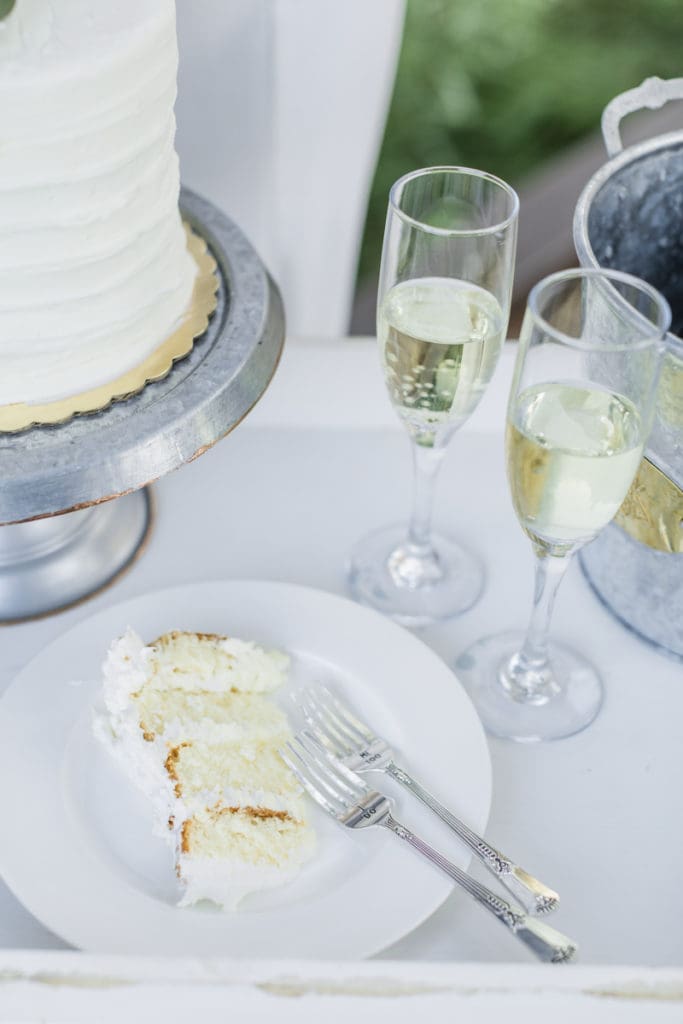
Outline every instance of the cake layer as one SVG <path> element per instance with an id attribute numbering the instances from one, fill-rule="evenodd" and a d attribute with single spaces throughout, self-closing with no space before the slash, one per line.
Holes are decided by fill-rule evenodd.
<path id="1" fill-rule="evenodd" d="M 300 796 L 301 789 L 291 771 L 287 768 L 274 747 L 263 743 L 248 745 L 233 744 L 214 746 L 190 742 L 171 747 L 168 758 L 173 760 L 173 770 L 168 772 L 177 780 L 182 793 L 210 790 L 214 784 L 223 782 L 236 790 L 269 792 L 278 796 Z"/>
<path id="2" fill-rule="evenodd" d="M 155 689 L 203 690 L 221 692 L 228 691 L 258 693 L 273 691 L 284 682 L 290 659 L 279 651 L 267 651 L 252 642 L 217 635 L 180 632 L 171 632 L 151 644 L 148 687 Z"/>
<path id="3" fill-rule="evenodd" d="M 193 812 L 197 807 L 211 808 L 216 811 L 226 808 L 238 809 L 248 807 L 284 812 L 297 819 L 303 819 L 305 812 L 301 788 L 279 756 L 276 745 L 266 743 L 210 745 L 204 742 L 183 741 L 170 747 L 165 764 L 166 771 L 173 784 L 175 797 Z"/>
<path id="4" fill-rule="evenodd" d="M 183 692 L 189 696 L 205 690 L 208 694 L 253 693 L 273 691 L 285 681 L 290 658 L 278 651 L 267 651 L 252 642 L 213 635 L 175 631 L 164 635 L 147 646 L 134 630 L 130 629 L 112 644 L 103 667 L 105 704 L 114 717 L 127 712 L 138 718 L 133 705 L 143 694 L 169 690 L 175 691 L 175 698 Z M 168 720 L 174 716 L 166 714 Z"/>
<path id="5" fill-rule="evenodd" d="M 290 734 L 286 716 L 276 705 L 250 693 L 216 692 L 181 690 L 160 690 L 145 686 L 138 697 L 133 698 L 143 733 L 153 738 L 159 736 L 167 742 L 200 739 L 209 744 L 240 744 L 244 746 L 266 743 L 280 744 Z"/>
<path id="6" fill-rule="evenodd" d="M 179 836 L 177 857 L 178 873 L 184 888 L 184 894 L 180 905 L 188 905 L 202 899 L 209 899 L 227 908 L 234 908 L 246 894 L 284 884 L 294 878 L 302 866 L 314 853 L 315 841 L 313 833 L 304 821 L 295 819 L 286 812 L 274 812 L 260 808 L 246 807 L 198 813 L 184 823 Z"/>
<path id="7" fill-rule="evenodd" d="M 289 861 L 299 858 L 302 835 L 305 829 L 305 822 L 292 817 L 288 812 L 248 806 L 247 807 L 211 809 L 199 812 L 186 822 L 181 831 L 181 853 L 186 856 L 203 857 L 226 860 L 233 859 L 238 862 L 281 868 Z"/>
<path id="8" fill-rule="evenodd" d="M 115 4 L 94 4 L 89 0 L 21 0 L 0 24 L 0 225 L 0 404 L 49 401 L 94 388 L 139 365 L 177 326 L 190 304 L 196 268 L 189 254 L 178 211 L 179 175 L 174 147 L 177 58 L 174 0 L 123 0 Z"/>

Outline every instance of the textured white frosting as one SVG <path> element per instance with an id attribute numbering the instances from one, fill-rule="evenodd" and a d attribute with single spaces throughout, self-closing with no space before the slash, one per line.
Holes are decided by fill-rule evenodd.
<path id="1" fill-rule="evenodd" d="M 48 401 L 90 389 L 116 377 L 143 361 L 174 329 L 189 304 L 196 268 L 188 250 L 178 210 L 179 172 L 174 148 L 177 59 L 174 0 L 119 0 L 115 3 L 94 3 L 90 0 L 18 0 L 13 12 L 0 23 L 0 383 L 0 403 Z"/>
<path id="2" fill-rule="evenodd" d="M 281 886 L 291 881 L 296 877 L 305 861 L 312 853 L 307 849 L 300 857 L 295 859 L 286 867 L 280 867 L 261 865 L 235 864 L 226 865 L 224 861 L 203 857 L 188 857 L 180 853 L 176 856 L 181 870 L 183 882 L 183 891 L 178 906 L 190 906 L 202 900 L 208 900 L 228 910 L 235 910 L 244 897 L 251 893 Z"/>
<path id="3" fill-rule="evenodd" d="M 175 841 L 168 829 L 169 814 L 176 814 L 180 822 L 187 816 L 184 806 L 175 796 L 171 782 L 163 766 L 168 751 L 161 736 L 150 742 L 143 738 L 134 702 L 130 695 L 141 689 L 147 679 L 147 664 L 152 651 L 131 628 L 124 635 L 112 643 L 103 666 L 102 707 L 95 706 L 93 716 L 93 727 L 95 735 L 111 752 L 132 782 L 148 797 L 152 808 L 154 833 L 173 845 Z"/>

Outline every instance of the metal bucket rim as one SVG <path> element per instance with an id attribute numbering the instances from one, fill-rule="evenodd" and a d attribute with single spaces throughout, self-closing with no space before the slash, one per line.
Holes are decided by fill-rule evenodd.
<path id="1" fill-rule="evenodd" d="M 661 149 L 669 149 L 683 144 L 683 131 L 677 131 L 657 136 L 626 148 L 603 164 L 588 181 L 581 193 L 576 205 L 573 220 L 573 240 L 580 263 L 603 269 L 598 262 L 589 240 L 588 231 L 588 217 L 589 211 L 596 196 L 610 178 L 623 167 Z M 668 347 L 673 350 L 683 359 L 683 340 L 669 331 L 666 336 Z"/>

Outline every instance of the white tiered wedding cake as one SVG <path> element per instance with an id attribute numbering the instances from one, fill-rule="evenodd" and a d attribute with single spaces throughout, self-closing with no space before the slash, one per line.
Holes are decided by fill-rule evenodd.
<path id="1" fill-rule="evenodd" d="M 190 303 L 196 267 L 188 251 L 178 209 L 179 173 L 174 145 L 177 56 L 174 0 L 19 0 L 0 26 L 0 404 L 47 402 L 94 388 L 137 366 L 171 333 Z"/>

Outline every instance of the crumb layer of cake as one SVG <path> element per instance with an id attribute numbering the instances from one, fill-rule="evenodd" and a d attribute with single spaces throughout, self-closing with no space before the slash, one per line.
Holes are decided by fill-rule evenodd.
<path id="1" fill-rule="evenodd" d="M 278 652 L 264 650 L 254 643 L 223 636 L 175 631 L 159 638 L 150 644 L 151 652 L 148 664 L 147 689 L 231 692 L 260 693 L 272 691 L 283 683 L 288 667 L 288 658 Z"/>
<path id="2" fill-rule="evenodd" d="M 171 742 L 182 734 L 183 739 L 200 738 L 207 742 L 265 742 L 280 743 L 289 735 L 289 729 L 286 716 L 276 705 L 264 701 L 260 696 L 247 693 L 213 692 L 198 690 L 161 690 L 145 687 L 134 700 L 141 727 L 146 734 L 145 738 L 151 740 L 160 735 Z"/>
<path id="3" fill-rule="evenodd" d="M 296 819 L 305 817 L 305 805 L 298 782 L 281 760 L 275 747 L 268 743 L 258 742 L 245 747 L 237 744 L 208 745 L 189 740 L 171 746 L 164 766 L 172 783 L 175 796 L 189 809 L 209 806 L 216 810 L 226 807 L 252 806 L 277 813 L 286 812 Z"/>

